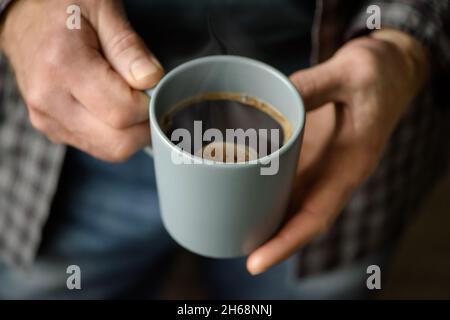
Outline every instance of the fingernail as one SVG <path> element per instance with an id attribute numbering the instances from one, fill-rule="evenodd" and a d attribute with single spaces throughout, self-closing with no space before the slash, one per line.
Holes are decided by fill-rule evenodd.
<path id="1" fill-rule="evenodd" d="M 160 69 L 163 70 L 163 68 L 159 61 L 154 57 L 152 57 L 152 61 L 154 64 L 155 65 Z"/>
<path id="2" fill-rule="evenodd" d="M 262 271 L 259 271 L 249 270 L 249 272 L 252 276 L 256 276 L 262 273 Z"/>
<path id="3" fill-rule="evenodd" d="M 159 70 L 159 66 L 154 64 L 148 59 L 141 59 L 134 62 L 131 67 L 131 71 L 133 76 L 136 80 L 140 80 L 149 76 L 150 76 L 155 73 Z"/>
<path id="4" fill-rule="evenodd" d="M 247 261 L 247 268 L 250 274 L 254 276 L 261 274 L 264 271 L 261 265 L 261 260 L 258 258 L 260 257 L 253 257 Z"/>

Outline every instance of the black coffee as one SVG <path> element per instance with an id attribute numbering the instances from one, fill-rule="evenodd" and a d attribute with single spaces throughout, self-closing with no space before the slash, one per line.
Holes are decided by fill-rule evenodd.
<path id="1" fill-rule="evenodd" d="M 237 162 L 254 160 L 274 152 L 289 140 L 292 133 L 291 125 L 283 115 L 275 108 L 267 103 L 252 97 L 241 94 L 231 93 L 212 93 L 193 97 L 182 101 L 171 108 L 160 120 L 161 127 L 172 142 L 177 144 L 180 136 L 176 134 L 179 128 L 188 134 L 190 140 L 184 149 L 192 154 L 217 161 L 226 162 Z M 201 138 L 197 137 L 201 126 Z M 212 132 L 216 133 L 214 135 L 208 134 Z M 216 129 L 212 131 L 208 129 Z"/>

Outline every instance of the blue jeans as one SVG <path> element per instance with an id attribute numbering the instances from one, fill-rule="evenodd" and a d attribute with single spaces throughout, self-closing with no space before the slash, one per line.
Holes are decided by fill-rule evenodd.
<path id="1" fill-rule="evenodd" d="M 172 264 L 172 257 L 182 250 L 169 236 L 163 227 L 159 211 L 152 159 L 143 153 L 138 154 L 125 164 L 107 164 L 69 148 L 61 180 L 37 260 L 33 267 L 26 272 L 7 268 L 0 264 L 0 299 L 54 298 L 61 299 L 158 298 L 161 284 Z M 197 286 L 205 287 L 210 297 L 217 298 L 256 299 L 281 299 L 364 298 L 369 292 L 366 287 L 366 269 L 369 264 L 381 264 L 385 254 L 377 254 L 354 265 L 344 267 L 329 273 L 298 280 L 295 275 L 297 256 L 256 277 L 249 275 L 245 268 L 245 259 L 216 260 L 199 258 L 196 272 L 201 275 Z M 69 275 L 66 271 L 69 265 L 78 265 L 81 270 L 81 290 L 68 290 L 66 282 Z M 182 265 L 176 267 L 185 273 Z"/>

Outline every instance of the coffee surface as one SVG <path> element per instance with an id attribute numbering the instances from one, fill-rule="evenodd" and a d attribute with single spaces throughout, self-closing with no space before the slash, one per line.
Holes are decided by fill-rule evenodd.
<path id="1" fill-rule="evenodd" d="M 171 138 L 174 131 L 178 129 L 186 129 L 190 134 L 191 140 L 191 146 L 194 146 L 195 130 L 195 122 L 201 123 L 202 133 L 209 129 L 217 129 L 222 135 L 223 141 L 206 141 L 202 139 L 201 148 L 197 150 L 190 149 L 191 154 L 212 160 L 223 162 L 236 162 L 249 161 L 269 154 L 277 150 L 289 140 L 292 134 L 292 127 L 288 120 L 273 106 L 254 97 L 238 93 L 211 93 L 189 98 L 182 101 L 171 107 L 160 119 L 160 126 L 170 140 L 174 142 Z M 229 129 L 234 130 L 235 136 L 227 136 Z M 236 138 L 236 135 L 245 133 L 244 139 Z M 261 130 L 266 131 L 268 134 L 260 134 Z"/>

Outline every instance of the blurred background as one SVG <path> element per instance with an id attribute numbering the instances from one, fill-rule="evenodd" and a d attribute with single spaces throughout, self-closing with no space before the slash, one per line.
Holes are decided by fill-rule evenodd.
<path id="1" fill-rule="evenodd" d="M 430 195 L 414 221 L 407 229 L 395 253 L 390 274 L 379 297 L 381 299 L 416 299 L 420 298 L 429 299 L 450 299 L 450 234 L 449 230 L 450 222 L 450 174 L 444 179 Z"/>

